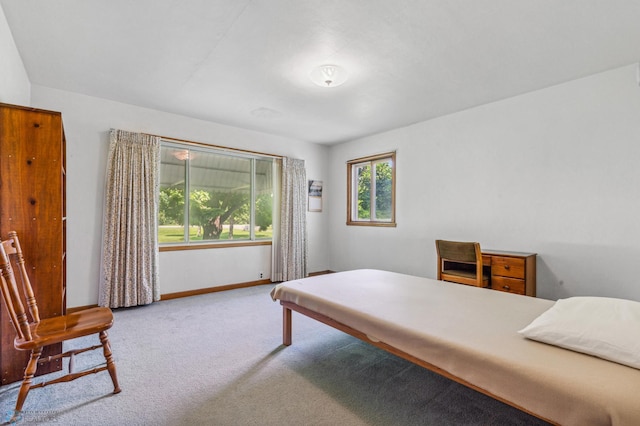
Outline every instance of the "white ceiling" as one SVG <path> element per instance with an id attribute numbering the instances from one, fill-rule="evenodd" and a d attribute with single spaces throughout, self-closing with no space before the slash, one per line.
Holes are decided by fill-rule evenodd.
<path id="1" fill-rule="evenodd" d="M 637 62 L 640 58 L 640 0 L 213 0 L 0 0 L 31 83 L 313 142 L 331 144 L 373 134 Z M 346 84 L 333 88 L 316 87 L 307 77 L 313 67 L 327 63 L 339 64 L 350 73 Z"/>

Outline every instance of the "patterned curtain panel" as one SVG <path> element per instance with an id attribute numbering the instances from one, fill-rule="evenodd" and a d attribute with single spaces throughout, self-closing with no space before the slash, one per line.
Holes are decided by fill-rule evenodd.
<path id="1" fill-rule="evenodd" d="M 275 159 L 275 169 L 273 175 L 273 200 L 272 223 L 272 227 L 273 231 L 272 235 L 271 278 L 270 278 L 272 282 L 278 282 L 282 281 L 282 270 L 281 249 L 280 215 L 282 192 L 282 158 Z"/>
<path id="2" fill-rule="evenodd" d="M 274 232 L 273 251 L 272 281 L 287 281 L 307 277 L 307 232 L 306 227 L 307 191 L 306 173 L 304 165 L 304 160 L 283 158 L 282 163 L 279 221 L 279 232 Z"/>
<path id="3" fill-rule="evenodd" d="M 99 305 L 114 308 L 149 304 L 160 299 L 158 284 L 158 257 L 157 226 L 160 138 L 153 136 L 111 129 L 110 148 L 107 167 L 105 204 L 103 234 L 103 247 L 99 301 Z"/>

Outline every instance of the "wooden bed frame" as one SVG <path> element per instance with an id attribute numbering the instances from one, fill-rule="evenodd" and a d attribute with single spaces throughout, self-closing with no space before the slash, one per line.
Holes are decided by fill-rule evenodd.
<path id="1" fill-rule="evenodd" d="M 283 345 L 292 345 L 292 311 L 309 317 L 408 361 L 551 424 L 563 424 L 579 426 L 628 425 L 640 424 L 640 404 L 636 401 L 640 390 L 640 370 L 596 357 L 527 339 L 519 332 L 554 305 L 554 301 L 499 292 L 387 271 L 362 269 L 280 283 L 271 290 L 271 298 L 281 304 L 283 311 Z"/>
<path id="2" fill-rule="evenodd" d="M 283 308 L 283 345 L 288 346 L 292 345 L 292 310 L 325 324 L 399 357 L 479 392 L 551 424 L 558 424 L 554 422 L 492 393 L 452 374 L 432 364 L 417 358 L 405 352 L 383 342 L 375 341 L 371 340 L 367 335 L 355 329 L 326 316 L 291 302 L 283 301 L 279 301 Z"/>

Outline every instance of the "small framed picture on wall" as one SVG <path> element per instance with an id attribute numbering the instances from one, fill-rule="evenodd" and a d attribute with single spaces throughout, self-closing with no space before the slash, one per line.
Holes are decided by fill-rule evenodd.
<path id="1" fill-rule="evenodd" d="M 323 182 L 316 180 L 308 180 L 308 210 L 311 212 L 322 212 L 322 196 Z"/>

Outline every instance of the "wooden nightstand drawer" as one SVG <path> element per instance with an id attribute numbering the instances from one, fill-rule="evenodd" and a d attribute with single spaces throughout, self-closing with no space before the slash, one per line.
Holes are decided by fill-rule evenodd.
<path id="1" fill-rule="evenodd" d="M 498 276 L 525 279 L 525 259 L 521 258 L 503 257 L 494 256 L 491 260 L 491 272 L 492 276 Z"/>
<path id="2" fill-rule="evenodd" d="M 491 266 L 491 288 L 500 291 L 510 292 L 516 294 L 522 294 L 533 297 L 536 297 L 536 254 L 510 251 L 494 250 L 482 250 L 483 262 L 488 262 Z"/>
<path id="3" fill-rule="evenodd" d="M 498 276 L 493 276 L 491 280 L 491 285 L 493 290 L 501 291 L 524 295 L 525 293 L 525 281 L 522 279 L 507 278 Z"/>

